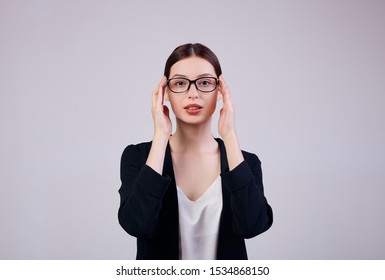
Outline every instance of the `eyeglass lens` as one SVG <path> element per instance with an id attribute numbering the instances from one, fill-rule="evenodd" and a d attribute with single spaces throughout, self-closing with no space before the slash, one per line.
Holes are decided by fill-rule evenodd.
<path id="1" fill-rule="evenodd" d="M 190 81 L 189 79 L 183 78 L 174 78 L 169 80 L 168 85 L 171 91 L 172 91 L 176 93 L 182 93 L 186 92 L 189 88 L 190 87 L 190 83 L 194 83 L 194 81 Z M 198 90 L 202 92 L 209 92 L 214 91 L 217 85 L 217 79 L 212 77 L 203 77 L 196 80 L 195 84 Z"/>

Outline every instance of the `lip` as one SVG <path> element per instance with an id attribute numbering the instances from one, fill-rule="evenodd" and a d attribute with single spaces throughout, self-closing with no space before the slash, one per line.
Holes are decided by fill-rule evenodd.
<path id="1" fill-rule="evenodd" d="M 184 108 L 187 112 L 188 113 L 192 115 L 195 115 L 199 113 L 203 107 L 201 105 L 194 103 L 195 104 L 190 104 L 184 107 Z"/>

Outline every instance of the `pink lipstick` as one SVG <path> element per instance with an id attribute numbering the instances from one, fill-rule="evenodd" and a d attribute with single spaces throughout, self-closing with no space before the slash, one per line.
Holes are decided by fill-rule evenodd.
<path id="1" fill-rule="evenodd" d="M 195 104 L 190 104 L 184 107 L 184 108 L 187 112 L 188 113 L 192 115 L 195 115 L 199 113 L 203 107 L 198 104 L 194 103 Z"/>

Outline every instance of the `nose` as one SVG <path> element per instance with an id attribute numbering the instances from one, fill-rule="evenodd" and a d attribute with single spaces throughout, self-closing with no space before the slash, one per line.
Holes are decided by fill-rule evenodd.
<path id="1" fill-rule="evenodd" d="M 187 93 L 189 98 L 198 98 L 199 96 L 199 91 L 198 93 L 197 87 L 195 83 L 192 83 Z"/>

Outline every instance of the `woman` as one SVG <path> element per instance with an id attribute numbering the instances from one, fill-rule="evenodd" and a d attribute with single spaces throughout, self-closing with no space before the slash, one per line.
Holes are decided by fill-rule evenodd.
<path id="1" fill-rule="evenodd" d="M 121 200 L 118 216 L 121 226 L 130 234 L 137 237 L 137 259 L 248 259 L 244 239 L 253 237 L 269 229 L 272 223 L 272 211 L 264 195 L 262 180 L 261 164 L 257 156 L 241 150 L 238 141 L 235 125 L 234 110 L 231 101 L 229 90 L 224 80 L 218 59 L 211 50 L 200 44 L 185 44 L 175 49 L 166 62 L 164 76 L 152 96 L 152 113 L 154 124 L 154 133 L 152 142 L 130 145 L 124 150 L 121 161 L 121 187 L 119 191 Z M 221 139 L 212 137 L 211 121 L 218 99 L 223 99 L 223 107 L 220 111 L 218 130 Z M 173 135 L 168 106 L 163 105 L 164 101 L 169 101 L 176 118 L 176 129 Z"/>

